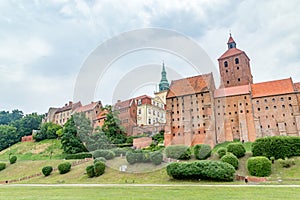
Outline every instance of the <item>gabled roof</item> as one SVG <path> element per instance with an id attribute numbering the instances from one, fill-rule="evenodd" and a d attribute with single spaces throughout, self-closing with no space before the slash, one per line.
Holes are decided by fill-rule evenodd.
<path id="1" fill-rule="evenodd" d="M 76 108 L 81 106 L 81 102 L 80 101 L 76 103 L 69 102 L 69 104 L 66 104 L 64 107 L 58 108 L 56 112 L 54 113 L 57 113 L 64 112 L 64 111 L 76 109 Z"/>
<path id="2" fill-rule="evenodd" d="M 115 104 L 114 108 L 117 109 L 127 108 L 131 106 L 134 100 L 134 98 L 132 98 L 124 101 L 120 101 Z"/>
<path id="3" fill-rule="evenodd" d="M 278 80 L 277 80 L 259 83 L 253 84 L 251 84 L 252 96 L 254 98 L 258 97 L 271 96 L 276 95 L 293 93 L 295 92 L 293 83 L 291 78 L 286 79 Z"/>
<path id="4" fill-rule="evenodd" d="M 234 42 L 235 42 L 231 35 L 231 33 L 228 41 L 227 44 Z"/>
<path id="5" fill-rule="evenodd" d="M 241 50 L 236 48 L 231 48 L 229 49 L 222 55 L 221 56 L 218 60 L 219 60 L 229 57 L 236 55 L 238 55 L 243 53 L 245 52 Z M 248 56 L 247 58 L 249 59 Z"/>
<path id="6" fill-rule="evenodd" d="M 147 95 L 142 95 L 134 98 L 136 100 L 147 98 L 151 99 L 153 98 Z"/>
<path id="7" fill-rule="evenodd" d="M 211 84 L 212 78 L 212 73 L 208 73 L 210 74 L 207 74 L 191 77 L 186 78 L 172 81 L 170 87 L 170 88 L 167 94 L 167 98 L 171 98 L 173 97 L 187 95 L 203 92 L 209 91 L 212 83 Z"/>
<path id="8" fill-rule="evenodd" d="M 82 112 L 86 112 L 92 110 L 98 105 L 102 106 L 101 101 L 97 101 L 99 102 L 93 102 L 89 104 L 79 107 L 76 111 L 78 113 Z"/>
<path id="9" fill-rule="evenodd" d="M 109 112 L 105 109 L 98 114 L 100 115 L 97 115 L 96 120 L 102 119 L 107 117 L 106 116 L 108 113 Z"/>
<path id="10" fill-rule="evenodd" d="M 217 89 L 214 91 L 214 97 L 217 98 L 221 97 L 232 96 L 246 94 L 250 94 L 250 89 L 251 89 L 249 85 L 244 85 L 240 86 L 229 87 L 225 88 Z"/>
<path id="11" fill-rule="evenodd" d="M 296 82 L 298 83 L 294 83 L 294 87 L 297 92 L 300 92 L 300 82 Z"/>

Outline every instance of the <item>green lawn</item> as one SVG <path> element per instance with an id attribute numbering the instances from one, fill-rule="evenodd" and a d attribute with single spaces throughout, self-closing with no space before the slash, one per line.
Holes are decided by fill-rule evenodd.
<path id="1" fill-rule="evenodd" d="M 238 199 L 244 200 L 253 199 L 258 200 L 277 199 L 294 200 L 299 198 L 300 194 L 300 188 L 291 188 L 293 187 L 285 188 L 261 187 L 220 187 L 206 186 L 208 187 L 200 186 L 178 186 L 156 187 L 158 186 L 134 187 L 117 186 L 111 187 L 20 187 L 16 186 L 10 187 L 4 186 L 0 187 L 0 200 L 13 200 L 17 199 L 30 200 L 44 199 L 51 200 L 61 199 L 66 200 L 71 199 L 69 200 L 83 199 L 87 200 L 110 199 L 166 199 L 214 199 L 218 200 L 231 199 L 231 200 Z"/>

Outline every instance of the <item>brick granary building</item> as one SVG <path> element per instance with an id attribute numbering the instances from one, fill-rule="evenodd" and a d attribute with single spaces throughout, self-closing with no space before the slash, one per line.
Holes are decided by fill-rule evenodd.
<path id="1" fill-rule="evenodd" d="M 206 74 L 172 81 L 166 99 L 166 115 L 165 144 L 166 146 L 178 144 L 182 144 L 190 146 L 197 144 L 205 143 L 213 146 L 218 143 L 235 140 L 248 141 L 253 141 L 257 138 L 268 136 L 283 135 L 300 136 L 300 113 L 299 109 L 300 101 L 300 83 L 293 83 L 291 78 L 258 83 L 253 83 L 253 77 L 251 73 L 250 60 L 244 51 L 238 49 L 234 40 L 230 35 L 227 45 L 228 49 L 218 60 L 221 80 L 220 87 L 216 89 L 212 74 Z"/>

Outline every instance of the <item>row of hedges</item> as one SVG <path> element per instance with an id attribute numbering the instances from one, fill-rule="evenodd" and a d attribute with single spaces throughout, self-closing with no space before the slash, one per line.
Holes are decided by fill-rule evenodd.
<path id="1" fill-rule="evenodd" d="M 152 162 L 153 164 L 158 165 L 163 161 L 163 154 L 159 151 L 153 152 L 149 151 L 135 150 L 136 151 L 128 152 L 127 151 L 126 158 L 126 159 L 129 164 L 140 163 Z"/>
<path id="2" fill-rule="evenodd" d="M 62 163 L 58 165 L 58 169 L 60 174 L 64 174 L 68 173 L 71 169 L 71 163 L 69 162 L 66 162 Z M 45 175 L 43 176 L 48 176 L 52 173 L 53 169 L 53 167 L 51 166 L 46 166 L 42 168 L 42 173 Z"/>
<path id="3" fill-rule="evenodd" d="M 274 156 L 276 160 L 280 158 L 283 159 L 287 157 L 289 157 L 287 158 L 294 156 L 300 156 L 300 137 L 292 136 L 273 136 L 271 137 L 266 137 L 257 139 L 252 145 L 252 150 L 253 156 L 264 156 L 268 158 Z"/>
<path id="4" fill-rule="evenodd" d="M 233 166 L 227 163 L 219 161 L 203 160 L 202 161 L 190 162 L 189 163 L 185 162 L 176 162 L 172 163 L 167 166 L 167 174 L 175 179 L 180 179 L 197 180 L 201 179 L 205 180 L 226 181 L 232 181 L 234 180 L 234 176 L 235 170 Z"/>
<path id="5" fill-rule="evenodd" d="M 65 157 L 66 160 L 75 159 L 80 159 L 91 158 L 94 156 L 90 153 L 86 152 L 81 152 L 83 153 L 71 154 L 67 154 Z"/>
<path id="6" fill-rule="evenodd" d="M 104 174 L 106 166 L 105 165 L 103 162 L 98 162 L 100 161 L 96 162 L 95 161 L 94 165 L 91 165 L 86 168 L 86 170 L 88 177 L 92 178 L 93 177 L 97 177 L 103 174 Z"/>
<path id="7" fill-rule="evenodd" d="M 168 146 L 165 150 L 166 156 L 169 158 L 177 159 L 182 160 L 189 160 L 191 157 L 191 151 L 189 147 L 188 146 L 178 145 L 171 145 L 173 146 Z"/>
<path id="8" fill-rule="evenodd" d="M 96 158 L 102 157 L 105 158 L 107 160 L 113 159 L 115 157 L 115 153 L 111 150 L 96 150 L 95 152 L 94 150 L 93 157 Z"/>

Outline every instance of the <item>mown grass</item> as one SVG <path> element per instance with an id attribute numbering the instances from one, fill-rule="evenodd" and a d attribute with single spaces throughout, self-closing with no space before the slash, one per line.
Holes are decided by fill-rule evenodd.
<path id="1" fill-rule="evenodd" d="M 201 187 L 172 186 L 164 187 L 153 186 L 141 187 L 124 187 L 120 186 L 110 187 L 16 187 L 18 186 L 10 187 L 1 186 L 0 189 L 0 199 L 11 200 L 19 199 L 28 200 L 35 200 L 40 199 L 55 200 L 60 199 L 69 200 L 86 199 L 84 200 L 107 199 L 131 199 L 135 200 L 144 199 L 188 199 L 213 199 L 217 200 L 230 199 L 247 199 L 266 200 L 270 199 L 274 200 L 278 199 L 279 200 L 283 199 L 287 200 L 292 199 L 290 200 L 298 199 L 300 195 L 300 188 L 283 188 L 261 187 L 214 187 L 210 186 L 206 187 L 201 186 Z"/>

